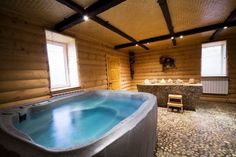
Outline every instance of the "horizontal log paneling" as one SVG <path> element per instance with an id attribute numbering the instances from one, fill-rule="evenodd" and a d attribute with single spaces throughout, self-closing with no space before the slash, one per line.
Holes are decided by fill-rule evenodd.
<path id="1" fill-rule="evenodd" d="M 97 41 L 89 39 L 90 38 L 81 38 L 80 35 L 79 35 L 72 33 L 76 38 L 77 39 L 78 63 L 79 61 L 81 87 L 85 89 L 107 89 L 107 76 L 106 67 L 107 69 L 106 56 L 109 55 L 114 55 L 119 57 L 120 59 L 120 63 L 121 83 L 121 89 L 128 90 L 130 86 L 130 78 L 128 54 L 127 53 L 123 53 L 116 51 L 101 43 Z"/>
<path id="2" fill-rule="evenodd" d="M 48 69 L 47 57 L 46 52 L 46 48 L 45 33 L 43 28 L 29 23 L 14 17 L 8 16 L 4 14 L 0 13 L 1 22 L 0 25 L 0 85 L 0 108 L 9 106 L 13 106 L 34 101 L 44 100 L 49 97 L 50 92 L 49 92 Z"/>
<path id="3" fill-rule="evenodd" d="M 37 88 L 45 87 L 49 86 L 49 84 L 48 79 L 38 79 L 34 80 L 21 80 L 5 81 L 1 81 L 0 84 L 0 95 L 1 93 L 2 92 L 18 90 L 28 89 Z"/>
<path id="4" fill-rule="evenodd" d="M 25 20 L 22 20 L 17 17 L 9 16 L 9 13 L 1 12 L 0 14 L 1 24 L 0 22 L 0 27 L 7 27 L 13 30 L 15 30 L 24 31 L 29 33 L 33 35 L 35 35 L 36 34 L 41 36 L 45 34 L 42 34 L 42 31 L 44 31 L 44 28 L 42 27 L 40 27 Z"/>
<path id="5" fill-rule="evenodd" d="M 99 46 L 95 43 L 90 45 L 84 42 L 83 40 L 77 39 L 77 48 L 80 71 L 80 73 L 81 87 L 87 89 L 85 88 L 94 89 L 98 89 L 101 87 L 103 88 L 101 89 L 107 88 L 106 65 L 106 61 L 105 59 L 106 55 L 105 51 L 100 51 L 101 47 L 97 48 Z"/>
<path id="6" fill-rule="evenodd" d="M 76 38 L 76 43 L 78 54 L 78 60 L 81 88 L 89 90 L 92 89 L 107 89 L 107 72 L 106 55 L 112 55 L 120 57 L 120 71 L 121 89 L 128 90 L 136 90 L 136 83 L 142 83 L 146 78 L 151 79 L 182 79 L 186 81 L 190 78 L 194 78 L 198 83 L 200 80 L 200 68 L 201 45 L 199 41 L 193 44 L 182 46 L 170 47 L 166 47 L 154 50 L 137 53 L 136 56 L 134 80 L 131 80 L 130 73 L 128 53 L 116 51 L 111 48 L 111 46 L 94 39 L 89 38 L 75 32 L 67 32 L 65 33 L 70 34 Z M 1 22 L 0 25 L 0 75 L 0 103 L 0 107 L 13 106 L 49 98 L 50 93 L 49 89 L 48 70 L 48 66 L 46 50 L 46 43 L 45 39 L 44 28 L 14 17 L 10 17 L 0 13 Z M 215 100 L 232 102 L 236 100 L 236 66 L 235 62 L 236 58 L 236 41 L 233 35 L 228 38 L 228 63 L 229 73 L 229 96 L 222 96 L 204 95 L 201 99 L 211 100 Z M 167 72 L 162 72 L 162 68 L 159 62 L 159 58 L 163 55 L 167 55 L 176 59 L 176 68 Z"/>
<path id="7" fill-rule="evenodd" d="M 28 99 L 38 97 L 49 95 L 49 92 L 48 87 L 42 87 L 44 88 L 40 88 L 28 89 L 18 90 L 6 92 L 1 92 L 0 97 L 0 104 L 2 103 L 6 103 L 15 101 Z"/>
<path id="8" fill-rule="evenodd" d="M 11 40 L 13 39 L 17 41 L 18 40 L 31 43 L 33 42 L 32 39 L 33 38 L 35 43 L 39 44 L 43 44 L 45 43 L 44 36 L 43 34 L 33 34 L 23 30 L 15 29 L 14 30 L 6 26 L 1 26 L 0 29 L 0 35 L 6 40 Z"/>
<path id="9" fill-rule="evenodd" d="M 154 50 L 148 52 L 136 53 L 135 72 L 134 79 L 131 83 L 130 90 L 137 90 L 136 84 L 143 83 L 145 79 L 157 79 L 159 80 L 163 78 L 167 80 L 169 78 L 174 80 L 181 79 L 187 82 L 189 78 L 195 78 L 196 82 L 200 82 L 201 78 L 200 74 L 201 68 L 201 42 L 199 41 L 195 43 L 183 46 L 178 46 L 166 48 L 162 48 Z M 222 39 L 227 39 L 228 63 L 229 87 L 229 95 L 203 95 L 201 99 L 204 100 L 218 101 L 227 102 L 236 102 L 236 66 L 235 62 L 236 58 L 236 37 L 232 35 L 227 37 L 222 37 Z M 169 70 L 166 72 L 162 72 L 162 67 L 160 63 L 159 64 L 159 59 L 161 55 L 169 56 L 175 59 L 176 67 L 177 68 Z"/>
<path id="10" fill-rule="evenodd" d="M 42 51 L 39 51 L 46 48 L 46 44 L 38 43 L 33 42 L 35 41 L 28 42 L 24 41 L 19 39 L 20 40 L 6 38 L 2 37 L 1 39 L 0 37 L 0 48 L 3 49 L 10 49 L 21 50 L 36 51 L 40 53 Z"/>
<path id="11" fill-rule="evenodd" d="M 48 68 L 48 64 L 45 62 L 35 62 L 32 60 L 27 61 L 29 62 L 25 61 L 17 61 L 17 62 L 13 60 L 14 61 L 9 60 L 3 61 L 0 62 L 0 70 L 47 70 Z"/>
<path id="12" fill-rule="evenodd" d="M 47 95 L 48 96 L 37 97 L 23 100 L 15 101 L 7 103 L 3 103 L 0 105 L 0 109 L 3 108 L 13 107 L 18 106 L 24 104 L 36 103 L 37 102 L 47 100 L 51 97 Z"/>
<path id="13" fill-rule="evenodd" d="M 21 61 L 25 62 L 27 61 L 28 63 L 31 59 L 32 60 L 35 62 L 45 62 L 43 63 L 47 62 L 47 58 L 39 56 L 40 55 L 23 55 L 15 54 L 13 59 L 12 57 L 12 54 L 11 53 L 7 54 L 4 54 L 0 53 L 1 56 L 0 61 L 4 61 L 15 62 L 19 62 L 17 61 L 23 62 Z"/>
<path id="14" fill-rule="evenodd" d="M 0 71 L 1 75 L 0 76 L 0 81 L 5 81 L 14 80 L 12 81 L 17 80 L 15 81 L 20 80 L 24 80 L 41 79 L 47 79 L 48 77 L 48 72 L 44 70 L 7 70 L 9 71 L 5 70 L 4 71 Z"/>
<path id="15" fill-rule="evenodd" d="M 48 63 L 46 49 L 46 42 L 44 28 L 30 23 L 15 17 L 9 16 L 4 13 L 0 13 L 1 22 L 0 25 L 0 69 L 0 108 L 3 107 L 20 105 L 26 103 L 48 99 L 50 97 L 49 82 Z M 81 88 L 90 90 L 93 89 L 107 89 L 107 70 L 106 55 L 114 55 L 120 58 L 121 89 L 127 90 L 130 89 L 131 81 L 130 77 L 128 53 L 120 52 L 113 50 L 111 46 L 96 40 L 72 32 L 67 32 L 65 33 L 70 34 L 76 38 L 76 42 Z"/>

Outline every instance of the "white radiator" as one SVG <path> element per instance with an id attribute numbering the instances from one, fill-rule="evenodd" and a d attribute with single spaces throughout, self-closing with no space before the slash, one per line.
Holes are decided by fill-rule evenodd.
<path id="1" fill-rule="evenodd" d="M 228 94 L 228 78 L 226 77 L 208 77 L 206 78 L 202 78 L 201 80 L 203 87 L 203 93 L 212 94 Z"/>

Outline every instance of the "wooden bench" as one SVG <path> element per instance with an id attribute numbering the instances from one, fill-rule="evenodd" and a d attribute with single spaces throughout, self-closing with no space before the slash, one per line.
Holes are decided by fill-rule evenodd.
<path id="1" fill-rule="evenodd" d="M 173 94 L 169 94 L 168 96 L 167 109 L 168 111 L 170 107 L 173 107 L 180 108 L 182 113 L 183 113 L 183 104 L 182 95 Z"/>

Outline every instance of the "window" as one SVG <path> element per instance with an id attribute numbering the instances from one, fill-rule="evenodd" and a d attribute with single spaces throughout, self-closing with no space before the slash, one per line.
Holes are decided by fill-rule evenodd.
<path id="1" fill-rule="evenodd" d="M 227 70 L 226 47 L 226 41 L 217 41 L 219 42 L 214 42 L 203 44 L 202 43 L 202 47 L 201 66 L 201 76 L 206 77 L 216 77 L 227 76 Z"/>
<path id="2" fill-rule="evenodd" d="M 69 86 L 68 73 L 67 58 L 66 49 L 66 45 L 53 42 L 48 42 L 47 45 L 47 49 L 49 62 L 50 72 L 49 70 L 50 75 L 50 79 L 52 88 L 61 88 Z"/>
<path id="3" fill-rule="evenodd" d="M 49 66 L 50 82 L 51 86 L 51 90 L 54 91 L 69 88 L 78 87 L 79 85 L 78 69 L 77 64 L 77 58 L 75 46 L 75 39 L 56 33 L 48 31 L 46 31 L 47 45 L 47 50 Z"/>

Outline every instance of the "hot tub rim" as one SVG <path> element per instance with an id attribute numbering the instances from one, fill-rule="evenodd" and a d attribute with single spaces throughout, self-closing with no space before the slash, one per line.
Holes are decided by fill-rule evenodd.
<path id="1" fill-rule="evenodd" d="M 140 92 L 120 91 L 94 90 L 96 91 L 87 91 L 81 92 L 74 94 L 68 96 L 68 95 L 61 97 L 59 97 L 59 99 L 52 98 L 47 101 L 44 101 L 40 103 L 43 105 L 47 105 L 53 102 L 63 99 L 75 96 L 93 93 L 97 93 L 102 95 L 102 97 L 104 93 L 109 95 L 110 94 L 123 94 L 138 95 L 144 97 L 142 98 L 146 97 L 146 99 L 142 104 L 136 111 L 120 122 L 104 134 L 98 138 L 82 145 L 77 145 L 69 148 L 63 149 L 48 149 L 32 141 L 30 141 L 23 137 L 12 133 L 13 132 L 8 132 L 9 127 L 13 127 L 16 131 L 21 132 L 13 126 L 7 126 L 1 125 L 7 122 L 2 120 L 2 114 L 0 117 L 0 128 L 5 132 L 18 140 L 20 140 L 29 144 L 35 148 L 50 153 L 63 153 L 82 150 L 85 148 L 93 146 L 94 147 L 100 147 L 100 149 L 95 151 L 93 151 L 92 155 L 96 154 L 97 153 L 103 149 L 111 143 L 118 139 L 127 132 L 133 129 L 138 123 L 144 119 L 153 108 L 157 107 L 157 101 L 155 96 L 151 94 L 147 93 Z M 110 139 L 110 136 L 112 136 L 112 134 L 118 134 L 116 133 L 120 133 L 118 137 L 118 135 Z M 126 127 L 126 129 L 121 133 L 119 129 Z M 28 109 L 33 107 L 32 105 L 28 106 L 23 105 L 27 110 L 27 107 L 29 107 Z M 104 145 L 104 138 L 108 140 L 105 140 L 108 144 Z M 7 117 L 11 120 L 10 117 L 12 118 L 14 116 L 12 115 Z M 132 126 L 129 125 L 132 120 Z M 27 134 L 22 133 L 25 135 Z M 139 120 L 136 119 L 139 118 Z M 128 124 L 129 127 L 127 127 Z M 38 106 L 33 106 L 36 107 Z M 0 112 L 1 114 L 1 109 Z M 101 146 L 102 143 L 102 148 Z"/>

